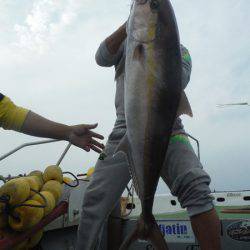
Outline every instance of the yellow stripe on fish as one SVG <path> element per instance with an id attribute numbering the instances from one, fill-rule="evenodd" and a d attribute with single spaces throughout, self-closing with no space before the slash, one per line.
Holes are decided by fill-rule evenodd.
<path id="1" fill-rule="evenodd" d="M 147 78 L 148 94 L 148 100 L 151 102 L 153 94 L 153 87 L 156 82 L 155 79 L 156 79 L 155 75 L 156 67 L 156 61 L 154 55 L 154 51 L 155 51 L 153 42 L 152 42 L 147 45 L 147 47 L 148 55 L 146 59 L 147 61 L 147 66 L 148 68 L 147 73 Z M 154 25 L 151 25 L 148 31 L 148 36 L 149 40 L 153 40 L 151 39 L 155 37 L 155 34 L 156 30 Z"/>

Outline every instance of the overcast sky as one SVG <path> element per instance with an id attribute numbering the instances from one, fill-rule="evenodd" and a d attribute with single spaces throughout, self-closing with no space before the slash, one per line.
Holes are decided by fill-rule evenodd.
<path id="1" fill-rule="evenodd" d="M 96 66 L 94 58 L 95 52 L 102 40 L 127 19 L 130 5 L 130 0 L 59 0 L 0 0 L 0 91 L 13 99 L 13 101 L 55 121 L 71 124 L 99 122 L 98 130 L 107 137 L 111 130 L 115 120 L 114 97 L 115 89 L 114 70 Z M 192 76 L 187 91 L 194 114 L 194 118 L 183 118 L 186 130 L 200 140 L 202 163 L 212 179 L 211 188 L 219 190 L 249 189 L 250 164 L 249 158 L 250 126 L 250 107 L 217 108 L 216 104 L 221 103 L 250 101 L 250 35 L 249 31 L 250 21 L 250 0 L 194 0 L 190 1 L 180 0 L 172 0 L 176 14 L 182 43 L 189 48 L 193 62 Z M 60 142 L 55 144 L 28 148 L 0 163 L 0 173 L 5 175 L 22 173 L 37 169 L 42 170 L 48 165 L 56 162 L 67 143 Z M 72 146 L 62 165 L 63 170 L 70 170 L 76 173 L 85 172 L 89 167 L 94 166 L 97 157 L 96 153 L 87 153 Z M 0 130 L 0 155 L 23 143 L 38 139 L 8 131 Z M 161 182 L 160 193 L 169 192 Z"/>

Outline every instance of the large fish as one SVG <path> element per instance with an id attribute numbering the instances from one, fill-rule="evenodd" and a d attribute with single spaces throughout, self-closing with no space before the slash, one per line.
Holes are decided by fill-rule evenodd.
<path id="1" fill-rule="evenodd" d="M 129 19 L 127 25 L 126 61 L 125 66 L 125 111 L 127 130 L 126 134 L 116 150 L 116 152 L 122 151 L 126 154 L 130 166 L 131 174 L 137 193 L 141 201 L 142 212 L 135 231 L 126 239 L 120 249 L 127 249 L 132 242 L 138 239 L 150 240 L 156 249 L 168 249 L 166 242 L 159 229 L 152 213 L 153 202 L 160 175 L 161 170 L 165 157 L 174 122 L 177 116 L 183 113 L 191 114 L 190 106 L 185 95 L 182 91 L 182 63 L 178 30 L 174 13 L 169 0 L 134 0 L 132 5 Z"/>

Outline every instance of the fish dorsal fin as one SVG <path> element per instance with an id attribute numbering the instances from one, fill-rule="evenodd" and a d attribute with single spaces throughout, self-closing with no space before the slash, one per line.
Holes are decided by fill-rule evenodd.
<path id="1" fill-rule="evenodd" d="M 179 106 L 177 113 L 177 117 L 179 117 L 181 115 L 185 114 L 191 117 L 193 117 L 193 114 L 191 106 L 186 95 L 184 91 L 183 90 L 181 96 Z"/>

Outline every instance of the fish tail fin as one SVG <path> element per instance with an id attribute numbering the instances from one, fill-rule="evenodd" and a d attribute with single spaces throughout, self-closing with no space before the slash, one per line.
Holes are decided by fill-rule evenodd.
<path id="1" fill-rule="evenodd" d="M 138 239 L 139 239 L 139 235 L 138 228 L 136 228 L 125 240 L 120 247 L 119 250 L 128 250 L 131 244 Z"/>
<path id="2" fill-rule="evenodd" d="M 149 239 L 156 250 L 167 250 L 170 248 L 168 248 L 166 240 L 165 241 L 164 237 L 157 224 L 155 222 L 155 225 L 153 229 L 151 231 L 148 238 Z"/>
<path id="3" fill-rule="evenodd" d="M 152 219 L 145 221 L 143 217 L 140 218 L 135 229 L 125 240 L 121 246 L 119 250 L 128 250 L 130 245 L 135 241 L 139 239 L 146 240 L 150 241 L 156 250 L 168 250 L 168 247 L 163 235 L 160 230 L 152 215 Z"/>

